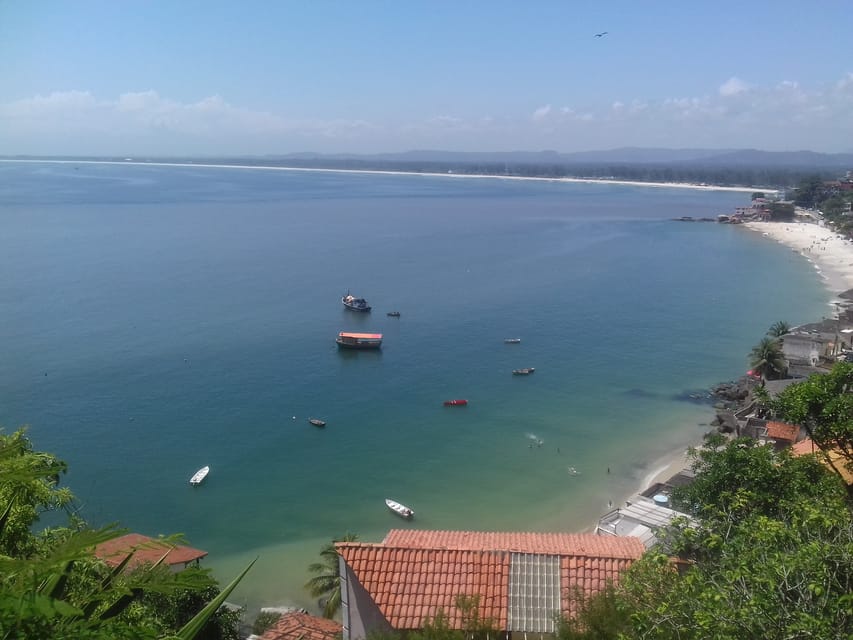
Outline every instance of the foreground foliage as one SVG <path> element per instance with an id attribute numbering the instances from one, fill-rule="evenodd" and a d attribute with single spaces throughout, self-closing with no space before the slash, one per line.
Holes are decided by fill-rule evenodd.
<path id="1" fill-rule="evenodd" d="M 113 527 L 91 529 L 70 510 L 67 527 L 36 531 L 35 526 L 44 512 L 70 508 L 74 498 L 69 490 L 58 486 L 65 464 L 50 454 L 35 451 L 22 428 L 10 435 L 0 434 L 0 638 L 104 639 L 123 638 L 137 639 L 162 638 L 229 640 L 238 638 L 236 614 L 219 608 L 250 566 L 221 592 L 208 571 L 195 568 L 174 573 L 162 565 L 165 555 L 158 563 L 127 571 L 131 556 L 113 569 L 92 555 L 95 546 L 124 534 L 123 530 Z M 167 542 L 178 543 L 179 538 L 169 538 Z"/>

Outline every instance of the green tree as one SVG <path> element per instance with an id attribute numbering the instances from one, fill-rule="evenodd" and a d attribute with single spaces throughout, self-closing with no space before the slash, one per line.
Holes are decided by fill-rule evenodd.
<path id="1" fill-rule="evenodd" d="M 125 533 L 114 526 L 92 530 L 76 516 L 69 516 L 72 526 L 38 532 L 21 527 L 23 522 L 33 524 L 44 509 L 65 507 L 74 500 L 68 489 L 57 489 L 58 472 L 65 469 L 65 464 L 50 454 L 34 451 L 22 429 L 10 435 L 0 434 L 0 550 L 0 638 L 100 639 L 169 637 L 184 640 L 200 637 L 231 638 L 235 635 L 204 636 L 211 628 L 205 628 L 208 621 L 217 618 L 217 610 L 251 566 L 214 597 L 215 582 L 203 572 L 184 571 L 174 574 L 155 564 L 126 572 L 131 556 L 113 569 L 92 555 L 96 546 Z M 203 589 L 199 595 L 212 597 L 209 602 L 197 602 L 193 612 L 173 604 L 167 607 L 160 602 L 146 608 L 145 598 L 158 594 L 180 596 Z M 182 614 L 167 624 L 160 619 L 177 611 Z"/>
<path id="2" fill-rule="evenodd" d="M 786 322 L 781 320 L 772 324 L 768 330 L 767 335 L 775 338 L 779 338 L 786 334 L 790 332 L 791 326 Z"/>
<path id="3" fill-rule="evenodd" d="M 803 425 L 814 442 L 824 452 L 834 451 L 841 455 L 840 463 L 853 469 L 853 363 L 840 362 L 835 364 L 828 374 L 814 374 L 805 381 L 790 386 L 781 392 L 777 398 L 771 405 L 774 412 L 779 418 L 795 424 Z M 842 470 L 828 457 L 830 466 L 840 475 Z"/>
<path id="4" fill-rule="evenodd" d="M 577 609 L 575 617 L 558 617 L 557 628 L 556 636 L 558 640 L 617 640 L 630 636 L 633 628 L 631 623 L 630 612 L 622 594 L 609 582 L 603 590 L 592 596 L 585 595 L 583 591 L 576 588 L 572 597 Z"/>
<path id="5" fill-rule="evenodd" d="M 802 179 L 796 189 L 794 199 L 794 203 L 798 206 L 809 208 L 815 207 L 818 203 L 824 199 L 824 188 L 822 178 L 818 175 L 814 175 Z"/>
<path id="6" fill-rule="evenodd" d="M 336 615 L 341 606 L 341 587 L 339 557 L 335 546 L 335 542 L 349 542 L 357 540 L 358 536 L 352 533 L 346 533 L 342 538 L 334 540 L 322 548 L 320 552 L 320 561 L 310 564 L 307 570 L 311 573 L 316 574 L 305 583 L 305 587 L 312 597 L 317 597 L 323 599 L 323 616 L 330 619 Z"/>
<path id="7" fill-rule="evenodd" d="M 783 377 L 787 367 L 787 364 L 783 354 L 779 340 L 767 337 L 764 337 L 752 350 L 750 354 L 750 364 L 753 371 L 759 374 L 762 378 L 769 379 L 777 379 Z"/>

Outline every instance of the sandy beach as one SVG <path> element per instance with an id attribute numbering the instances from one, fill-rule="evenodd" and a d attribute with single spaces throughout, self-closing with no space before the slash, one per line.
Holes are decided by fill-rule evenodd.
<path id="1" fill-rule="evenodd" d="M 747 222 L 743 227 L 760 233 L 768 238 L 783 244 L 805 257 L 814 267 L 823 279 L 829 291 L 836 295 L 853 288 L 853 242 L 836 233 L 829 228 L 816 223 L 796 222 Z"/>
<path id="2" fill-rule="evenodd" d="M 757 187 L 734 187 L 703 184 L 668 182 L 652 182 L 602 179 L 596 178 L 574 178 L 566 177 L 558 178 L 456 173 L 449 171 L 445 173 L 378 170 L 292 167 L 233 164 L 215 164 L 199 162 L 148 162 L 129 160 L 124 161 L 104 160 L 45 160 L 0 158 L 0 162 L 69 164 L 76 165 L 86 164 L 119 165 L 136 165 L 168 167 L 217 168 L 252 170 L 333 173 L 379 175 L 401 175 L 434 177 L 534 181 L 560 183 L 607 184 L 626 186 L 669 188 L 678 188 L 707 191 L 721 191 L 751 193 L 756 191 Z M 778 193 L 774 189 L 760 188 L 765 193 Z"/>

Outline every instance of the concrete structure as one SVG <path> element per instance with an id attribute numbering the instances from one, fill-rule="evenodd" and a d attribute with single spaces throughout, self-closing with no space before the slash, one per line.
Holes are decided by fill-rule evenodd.
<path id="1" fill-rule="evenodd" d="M 670 508 L 667 494 L 656 494 L 661 498 L 667 498 L 666 502 L 660 501 L 641 495 L 634 496 L 626 502 L 626 506 L 618 508 L 604 515 L 599 521 L 595 529 L 595 533 L 602 536 L 631 536 L 639 538 L 645 547 L 650 548 L 658 542 L 657 535 L 659 531 L 669 526 L 676 517 L 683 517 L 692 522 L 691 517 Z"/>

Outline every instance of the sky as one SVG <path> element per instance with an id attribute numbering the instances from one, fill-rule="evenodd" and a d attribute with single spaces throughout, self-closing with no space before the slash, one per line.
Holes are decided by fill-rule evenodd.
<path id="1" fill-rule="evenodd" d="M 0 0 L 0 155 L 259 155 L 296 153 L 379 153 L 422 149 L 460 151 L 574 151 L 637 147 L 801 150 L 853 153 L 853 47 L 850 0 L 705 2 L 541 0 L 324 1 L 114 0 Z"/>

